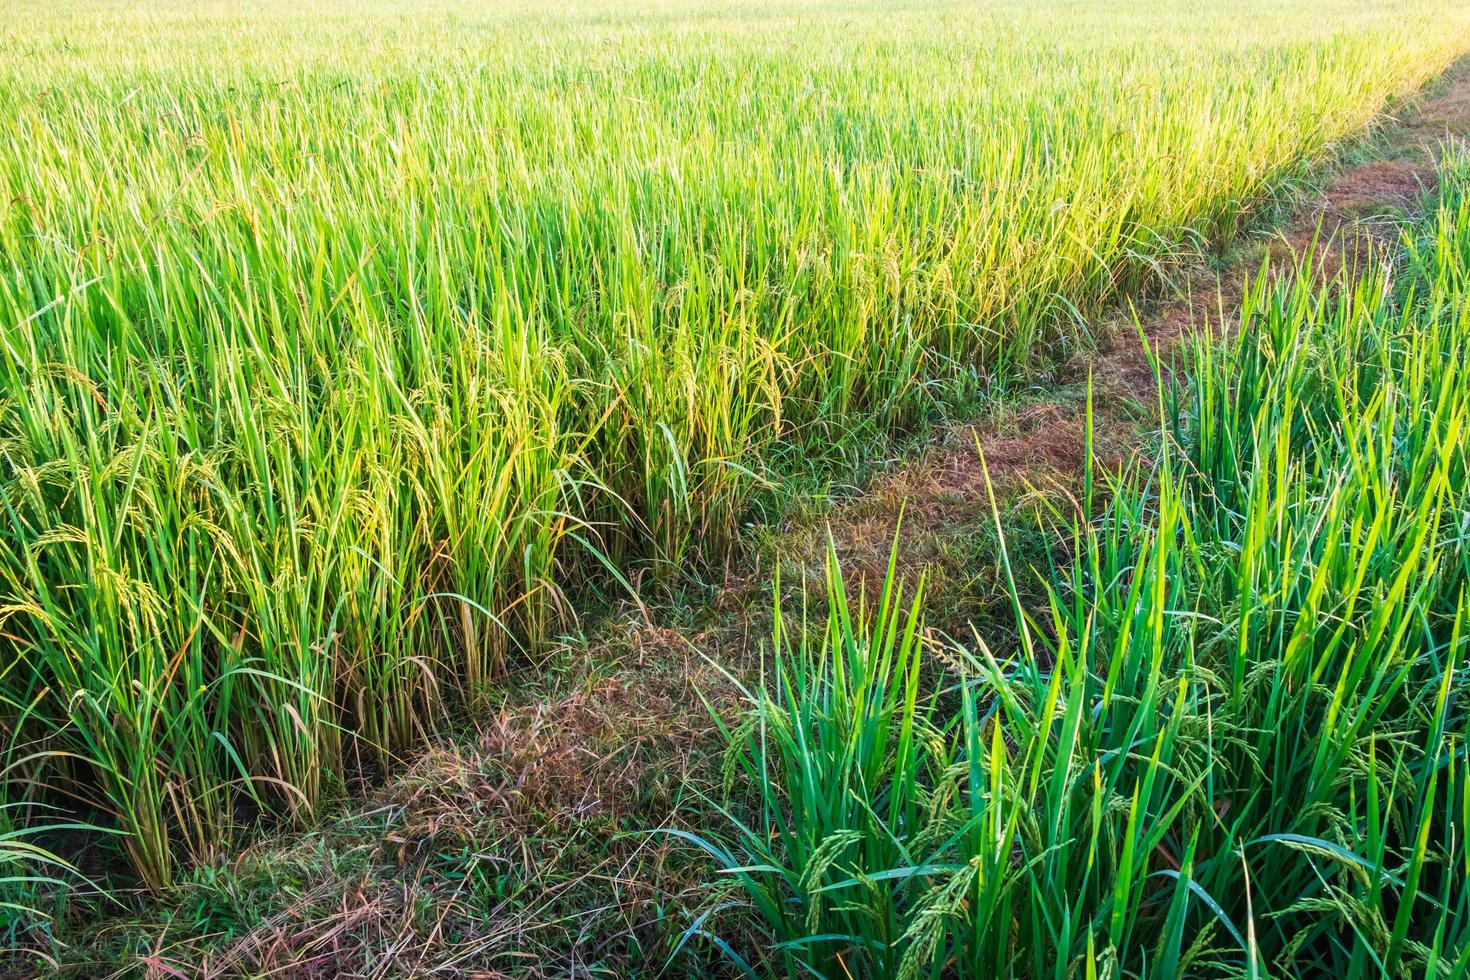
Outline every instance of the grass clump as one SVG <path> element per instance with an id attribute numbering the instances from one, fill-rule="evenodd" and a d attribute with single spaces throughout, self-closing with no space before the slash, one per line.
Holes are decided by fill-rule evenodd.
<path id="1" fill-rule="evenodd" d="M 1071 531 L 1071 563 L 1053 574 L 1051 600 L 1038 611 L 1017 609 L 1021 638 L 1013 649 L 992 650 L 977 635 L 972 649 L 927 656 L 915 625 L 922 600 L 903 601 L 891 576 L 871 614 L 849 617 L 837 570 L 826 630 L 796 641 L 778 632 L 770 686 L 753 692 L 746 722 L 728 733 L 731 765 L 756 792 L 752 818 L 732 808 L 722 835 L 696 838 L 723 868 L 733 902 L 750 910 L 764 939 L 728 951 L 742 964 L 824 976 L 1218 976 L 1462 977 L 1470 967 L 1470 779 L 1465 518 L 1470 335 L 1470 166 L 1452 154 L 1435 209 L 1405 236 L 1402 262 L 1340 272 L 1324 286 L 1309 265 L 1284 278 L 1259 277 L 1228 340 L 1201 339 L 1191 353 L 1192 385 L 1167 397 L 1169 425 L 1154 461 L 1085 488 L 1101 514 Z M 946 684 L 922 681 L 944 663 Z"/>

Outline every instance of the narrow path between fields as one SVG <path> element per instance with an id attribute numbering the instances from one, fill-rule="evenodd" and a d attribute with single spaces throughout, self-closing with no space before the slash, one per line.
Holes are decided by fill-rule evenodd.
<path id="1" fill-rule="evenodd" d="M 974 531 L 977 520 L 990 520 L 981 462 L 981 454 L 999 496 L 1015 502 L 1030 493 L 1064 492 L 1079 477 L 1084 457 L 1085 390 L 1091 375 L 1096 446 L 1101 459 L 1122 460 L 1146 429 L 1157 428 L 1157 386 L 1152 362 L 1140 334 L 1166 368 L 1172 354 L 1193 330 L 1217 330 L 1234 322 L 1244 291 L 1269 257 L 1271 268 L 1285 271 L 1310 252 L 1314 273 L 1325 280 L 1366 251 L 1395 246 L 1399 221 L 1418 206 L 1436 182 L 1436 162 L 1444 140 L 1470 135 L 1470 67 L 1462 63 L 1420 102 L 1386 125 L 1375 160 L 1338 171 L 1317 197 L 1303 202 L 1286 225 L 1236 253 L 1223 269 L 1197 268 L 1182 279 L 1173 299 L 1134 320 L 1131 315 L 1112 325 L 1096 358 L 1075 360 L 1062 371 L 1062 390 L 1001 419 L 947 430 L 921 458 L 879 479 L 867 493 L 837 510 L 830 520 L 844 568 L 878 573 L 885 567 L 901 513 L 900 555 L 913 569 L 945 574 L 946 556 L 974 550 L 951 545 Z"/>
<path id="2" fill-rule="evenodd" d="M 552 666 L 554 681 L 510 691 L 498 712 L 469 736 L 441 741 L 371 799 L 317 833 L 262 844 L 246 854 L 194 903 L 237 902 L 237 912 L 273 910 L 245 935 L 225 942 L 205 928 L 161 912 L 149 931 L 151 952 L 134 962 L 152 976 L 409 976 L 585 975 L 655 970 L 701 898 L 706 866 L 676 842 L 635 832 L 677 820 L 692 791 L 719 780 L 716 738 L 702 698 L 731 698 L 730 684 L 705 658 L 752 675 L 769 619 L 771 566 L 780 566 L 787 590 L 820 580 L 829 529 L 845 572 L 862 578 L 882 571 L 896 536 L 905 573 L 929 575 L 935 617 L 973 618 L 999 583 L 987 569 L 992 524 L 981 459 L 1007 508 L 1024 508 L 1030 498 L 1065 502 L 1084 462 L 1085 387 L 1091 377 L 1099 457 L 1117 464 L 1134 453 L 1157 417 L 1155 373 L 1140 334 L 1165 363 L 1190 330 L 1227 326 L 1266 255 L 1281 268 L 1315 248 L 1315 268 L 1327 275 L 1365 249 L 1391 246 L 1397 222 L 1432 186 L 1442 141 L 1470 135 L 1470 65 L 1462 65 L 1382 132 L 1373 162 L 1342 168 L 1323 191 L 1269 238 L 1258 238 L 1219 268 L 1200 267 L 1185 277 L 1173 297 L 1145 314 L 1111 324 L 1097 356 L 1066 365 L 1056 389 L 993 420 L 946 429 L 920 457 L 880 477 L 862 494 L 818 519 L 782 529 L 761 553 L 761 568 L 742 581 L 732 580 L 698 623 L 655 625 L 641 606 L 603 631 L 593 647 L 567 650 Z"/>

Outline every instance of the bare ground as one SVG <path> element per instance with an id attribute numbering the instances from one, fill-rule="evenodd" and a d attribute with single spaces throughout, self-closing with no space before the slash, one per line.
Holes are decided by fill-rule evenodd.
<path id="1" fill-rule="evenodd" d="M 855 498 L 779 531 L 761 551 L 757 569 L 731 579 L 696 625 L 653 625 L 642 606 L 604 628 L 592 646 L 568 649 L 540 673 L 554 678 L 510 688 L 487 722 L 431 746 L 381 789 L 313 833 L 265 842 L 183 890 L 167 909 L 100 927 L 61 959 L 74 975 L 140 975 L 151 977 L 595 976 L 658 973 L 670 944 L 707 900 L 704 863 L 677 839 L 642 832 L 653 826 L 682 826 L 685 803 L 718 782 L 717 737 L 706 698 L 718 712 L 738 695 L 725 670 L 752 677 L 768 622 L 772 566 L 798 587 L 819 579 L 829 534 L 846 572 L 862 580 L 882 573 L 895 540 L 905 574 L 927 574 L 955 621 L 974 621 L 999 596 L 987 475 L 1013 532 L 1030 507 L 1068 507 L 1084 463 L 1086 390 L 1090 379 L 1099 460 L 1120 467 L 1136 452 L 1156 418 L 1156 359 L 1166 364 L 1189 332 L 1226 326 L 1265 256 L 1281 268 L 1314 251 L 1313 268 L 1326 275 L 1393 235 L 1391 220 L 1413 210 L 1434 183 L 1436 159 L 1444 138 L 1470 135 L 1470 66 L 1463 66 L 1381 132 L 1373 161 L 1343 167 L 1280 228 L 1211 268 L 1202 262 L 1150 309 L 1108 325 L 1098 353 L 1066 364 L 1053 391 L 982 422 L 944 429 L 924 453 L 878 477 Z"/>

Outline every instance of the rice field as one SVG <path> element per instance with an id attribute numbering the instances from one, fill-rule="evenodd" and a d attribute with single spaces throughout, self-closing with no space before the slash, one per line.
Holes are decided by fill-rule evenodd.
<path id="1" fill-rule="evenodd" d="M 1470 320 L 1470 158 L 1450 159 L 1440 194 L 1423 223 L 1408 230 L 1401 258 L 1314 282 L 1311 259 L 1283 281 L 1256 280 L 1226 341 L 1199 340 L 1190 359 L 1192 386 L 1161 405 L 1165 428 L 1153 460 L 1110 478 L 1088 465 L 1083 507 L 1061 561 L 1046 574 L 1050 607 L 1017 612 L 1018 648 L 993 651 L 981 635 L 939 657 L 949 683 L 927 682 L 922 593 L 907 595 L 892 573 L 866 608 L 831 567 L 827 622 L 776 622 L 769 686 L 749 692 L 744 718 L 728 730 L 727 780 L 760 789 L 748 817 L 711 809 L 708 837 L 689 834 L 768 928 L 766 975 L 905 977 L 1464 977 L 1470 969 L 1470 717 L 1466 539 Z"/>
<path id="2" fill-rule="evenodd" d="M 1230 244 L 1260 208 L 1470 48 L 1470 9 L 1437 0 L 834 4 L 830 2 L 474 3 L 468 0 L 262 2 L 0 0 L 0 863 L 30 867 L 35 828 L 62 820 L 92 824 L 122 857 L 121 879 L 163 893 L 189 868 L 225 857 L 260 827 L 305 826 L 352 772 L 375 771 L 481 701 L 509 666 L 529 662 L 603 602 L 719 561 L 792 480 L 850 471 L 957 400 L 1001 393 L 1094 341 L 1093 316 L 1157 282 L 1202 243 Z M 1324 798 L 1307 781 L 1289 805 L 1321 808 L 1323 822 L 1368 821 L 1379 847 L 1310 890 L 1294 877 L 1261 905 L 1286 914 L 1253 940 L 1275 952 L 1289 941 L 1291 901 L 1317 902 L 1357 874 L 1391 944 L 1342 954 L 1417 964 L 1464 945 L 1461 898 L 1397 834 L 1440 827 L 1465 779 L 1446 698 L 1458 642 L 1454 561 L 1436 556 L 1432 589 L 1393 567 L 1370 579 L 1322 522 L 1344 519 L 1406 562 L 1448 530 L 1464 476 L 1424 455 L 1454 440 L 1457 344 L 1443 315 L 1379 326 L 1354 308 L 1339 317 L 1365 378 L 1400 372 L 1432 414 L 1363 393 L 1352 430 L 1322 430 L 1330 405 L 1295 398 L 1242 408 L 1230 372 L 1258 371 L 1263 393 L 1292 389 L 1247 347 L 1200 355 L 1199 418 L 1185 464 L 1112 499 L 1110 532 L 1079 531 L 1078 594 L 1140 547 L 1153 589 L 1130 631 L 1122 594 L 1056 610 L 1057 634 L 1020 674 L 1006 710 L 1031 738 L 1012 759 L 998 742 L 969 756 L 996 786 L 1051 786 L 1063 821 L 1084 831 L 1044 852 L 1079 909 L 1031 907 L 1023 943 L 1083 951 L 1082 917 L 1107 909 L 1114 949 L 1137 938 L 1140 892 L 1101 895 L 1088 871 L 1128 814 L 1208 811 L 1209 753 L 1294 781 L 1308 763 L 1247 726 L 1313 726 L 1382 689 L 1385 714 L 1353 715 L 1354 732 L 1386 726 L 1381 751 L 1314 736 Z M 1084 649 L 1110 649 L 1128 740 L 1088 746 L 1107 812 L 1067 809 L 1088 786 L 1037 711 L 1084 703 Z M 1181 853 L 1171 937 L 1191 912 L 1189 861 L 1262 835 L 1287 800 L 1255 797 Z M 1251 567 L 1207 563 L 1234 542 L 1236 505 L 1278 515 L 1279 541 L 1250 541 Z M 1210 631 L 1208 617 L 1242 620 L 1232 665 L 1174 664 Z M 1208 575 L 1222 602 L 1185 623 L 1162 615 L 1192 574 Z M 988 809 L 971 857 L 995 857 L 1029 811 Z M 1396 896 L 1412 884 L 1443 909 L 1437 933 L 1383 897 L 1390 858 Z M 889 968 L 930 972 L 947 940 L 918 938 Z M 976 739 L 1002 739 L 977 694 L 956 716 Z M 1401 479 L 1430 505 L 1332 513 L 1391 495 Z M 1189 726 L 1218 708 L 1243 727 L 1218 744 Z M 1156 845 L 1169 821 L 1133 833 L 1108 869 Z M 965 951 L 978 969 L 1009 954 L 981 932 Z M 1285 475 L 1255 490 L 1242 445 Z M 1345 624 L 1331 643 L 1301 626 L 1329 610 Z M 1315 324 L 1316 305 L 1286 296 L 1282 316 Z M 1162 777 L 1129 783 L 1141 745 Z M 1239 893 L 1238 868 L 1212 867 L 1217 891 Z M 1398 357 L 1410 327 L 1441 346 Z M 1377 412 L 1414 452 L 1378 444 Z M 1192 485 L 1202 472 L 1240 498 L 1233 504 Z M 1267 839 L 1271 857 L 1325 847 Z M 1311 388 L 1321 364 L 1289 364 Z"/>

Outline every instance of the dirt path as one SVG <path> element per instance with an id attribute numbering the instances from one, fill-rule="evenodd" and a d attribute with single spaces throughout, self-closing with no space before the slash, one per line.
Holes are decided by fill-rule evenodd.
<path id="1" fill-rule="evenodd" d="M 510 691 L 502 708 L 473 733 L 431 747 L 388 786 L 317 833 L 259 845 L 182 903 L 198 910 L 223 902 L 233 917 L 257 920 L 243 936 L 222 942 L 211 919 L 179 922 L 171 908 L 117 936 L 93 936 L 97 950 L 131 944 L 131 966 L 153 976 L 411 976 L 589 975 L 641 973 L 688 923 L 706 867 L 675 842 L 629 831 L 678 822 L 691 793 L 719 778 L 712 724 L 701 697 L 729 697 L 730 685 L 700 654 L 736 668 L 754 663 L 770 615 L 767 572 L 727 586 L 700 625 L 651 625 L 641 609 L 605 630 L 593 648 L 567 649 L 549 669 L 555 680 Z M 1007 509 L 1024 509 L 1034 496 L 1065 500 L 1083 465 L 1086 382 L 1091 376 L 1098 445 L 1104 460 L 1120 461 L 1136 448 L 1154 416 L 1155 373 L 1131 318 L 1113 325 L 1097 356 L 1069 364 L 1046 395 L 989 421 L 947 429 L 922 456 L 876 479 L 866 492 L 814 521 L 783 530 L 764 558 L 796 571 L 788 583 L 819 578 L 829 527 L 846 572 L 862 577 L 883 569 L 896 533 L 904 568 L 930 576 L 930 606 L 967 618 L 997 596 L 991 519 L 980 454 Z M 1389 222 L 1415 207 L 1434 182 L 1437 151 L 1446 136 L 1470 136 L 1470 64 L 1463 64 L 1381 133 L 1374 162 L 1345 167 L 1273 237 L 1256 239 L 1217 270 L 1202 266 L 1185 276 L 1175 295 L 1139 318 L 1142 335 L 1166 357 L 1189 331 L 1227 324 L 1267 252 L 1282 266 L 1317 243 L 1316 268 L 1328 273 L 1382 239 Z"/>
<path id="2" fill-rule="evenodd" d="M 1091 375 L 1096 446 L 1100 460 L 1116 463 L 1133 450 L 1144 430 L 1155 428 L 1157 381 L 1140 333 L 1164 364 L 1192 330 L 1217 330 L 1234 322 L 1244 291 L 1269 255 L 1272 268 L 1288 269 L 1310 251 L 1315 273 L 1327 279 L 1366 250 L 1395 245 L 1398 221 L 1418 207 L 1435 184 L 1438 153 L 1446 139 L 1470 136 L 1470 63 L 1462 62 L 1420 101 L 1407 106 L 1383 127 L 1375 160 L 1338 170 L 1318 194 L 1299 203 L 1286 225 L 1236 251 L 1222 269 L 1194 268 L 1181 280 L 1173 298 L 1138 316 L 1113 323 L 1097 356 L 1067 364 L 1054 392 L 996 420 L 950 428 L 918 459 L 878 479 L 867 492 L 835 511 L 829 520 L 844 569 L 878 575 L 885 566 L 895 535 L 910 572 L 924 571 L 962 605 L 984 600 L 985 568 L 971 580 L 954 581 L 955 556 L 987 558 L 981 525 L 990 521 L 981 457 L 1001 499 L 1022 508 L 1030 495 L 1067 495 L 1083 469 L 1086 384 Z M 809 570 L 818 550 L 809 541 L 805 555 Z"/>

